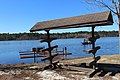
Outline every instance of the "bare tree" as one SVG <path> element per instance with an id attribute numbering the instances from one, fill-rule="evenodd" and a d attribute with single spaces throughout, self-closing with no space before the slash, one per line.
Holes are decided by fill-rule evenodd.
<path id="1" fill-rule="evenodd" d="M 120 0 L 83 0 L 89 4 L 91 4 L 97 6 L 101 8 L 106 8 L 112 12 L 117 18 L 118 29 L 119 33 L 119 47 L 120 49 Z M 120 54 L 120 50 L 119 49 L 119 54 Z"/>
<path id="2" fill-rule="evenodd" d="M 114 13 L 117 17 L 117 20 L 119 32 L 119 39 L 120 37 L 120 0 L 85 0 L 85 2 L 87 2 L 89 4 L 95 5 L 102 8 L 106 8 L 112 12 L 113 12 L 113 15 Z"/>

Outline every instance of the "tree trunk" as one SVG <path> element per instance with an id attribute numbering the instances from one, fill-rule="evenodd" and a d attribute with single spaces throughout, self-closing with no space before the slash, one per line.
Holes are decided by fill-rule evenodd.
<path id="1" fill-rule="evenodd" d="M 119 39 L 119 45 L 118 50 L 120 47 L 120 0 L 118 0 L 118 5 L 119 3 L 118 8 L 118 25 L 119 23 L 118 27 Z M 119 49 L 119 53 L 120 55 L 120 51 Z"/>

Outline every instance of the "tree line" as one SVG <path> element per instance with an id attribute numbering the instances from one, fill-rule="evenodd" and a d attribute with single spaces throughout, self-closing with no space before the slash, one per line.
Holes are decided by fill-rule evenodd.
<path id="1" fill-rule="evenodd" d="M 46 33 L 0 33 L 0 41 L 9 40 L 36 40 L 43 39 L 47 38 L 46 34 L 47 35 Z M 90 37 L 91 33 L 92 32 L 85 31 L 81 31 L 79 32 L 74 32 L 60 33 L 52 33 L 49 35 L 53 38 L 63 39 L 70 38 L 84 38 L 87 33 Z M 99 37 L 118 37 L 119 36 L 118 31 L 99 31 L 95 33 L 97 33 L 101 36 Z"/>

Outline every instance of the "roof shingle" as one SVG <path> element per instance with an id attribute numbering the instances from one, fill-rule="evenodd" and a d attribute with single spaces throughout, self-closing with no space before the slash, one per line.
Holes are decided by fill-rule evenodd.
<path id="1" fill-rule="evenodd" d="M 36 23 L 30 30 L 31 31 L 47 30 L 54 29 L 60 29 L 71 28 L 84 27 L 97 26 L 112 25 L 113 24 L 113 20 L 112 15 L 110 11 L 106 11 L 104 12 L 103 12 L 91 14 L 84 15 L 71 17 L 67 18 L 58 19 L 54 20 L 45 21 Z"/>

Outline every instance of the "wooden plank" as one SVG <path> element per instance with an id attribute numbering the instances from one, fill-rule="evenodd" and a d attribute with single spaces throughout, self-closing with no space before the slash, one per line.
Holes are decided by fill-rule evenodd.
<path id="1" fill-rule="evenodd" d="M 53 61 L 53 64 L 55 64 L 59 63 L 59 61 Z"/>
<path id="2" fill-rule="evenodd" d="M 99 59 L 100 61 L 100 58 L 102 57 L 99 56 L 95 57 L 95 59 L 91 61 L 86 65 L 88 66 L 92 66 L 96 64 Z"/>
<path id="3" fill-rule="evenodd" d="M 31 58 L 40 57 L 45 57 L 43 56 L 34 56 L 36 57 L 32 56 L 20 56 L 21 59 Z"/>
<path id="4" fill-rule="evenodd" d="M 58 47 L 58 45 L 48 48 L 41 50 L 44 52 L 45 51 L 49 51 L 53 50 L 53 49 Z"/>
<path id="5" fill-rule="evenodd" d="M 86 52 L 88 54 L 92 53 L 93 49 L 88 49 L 90 50 L 84 50 L 84 52 Z"/>
<path id="6" fill-rule="evenodd" d="M 92 52 L 94 54 L 96 54 L 97 50 L 101 49 L 100 48 L 100 46 L 98 46 L 94 48 Z"/>
<path id="7" fill-rule="evenodd" d="M 33 53 L 37 51 L 38 50 L 40 50 L 44 48 L 45 47 L 39 47 L 37 48 L 32 48 L 32 51 L 21 51 L 18 53 Z"/>
<path id="8" fill-rule="evenodd" d="M 61 29 L 72 28 L 79 28 L 77 27 L 82 28 L 88 26 L 88 27 L 95 26 L 111 25 L 113 24 L 113 19 L 111 13 L 112 12 L 103 12 L 99 13 L 92 14 L 88 15 L 90 14 L 82 16 L 78 16 L 67 18 L 60 19 L 52 20 L 47 21 L 39 22 L 33 26 L 30 30 L 31 32 L 35 31 L 46 30 Z M 88 18 L 90 17 L 91 17 L 91 18 Z M 92 22 L 91 19 L 92 18 Z"/>
<path id="9" fill-rule="evenodd" d="M 100 72 L 100 69 L 95 69 L 93 70 L 88 73 L 89 78 L 93 77 L 96 73 Z"/>
<path id="10" fill-rule="evenodd" d="M 93 70 L 94 69 L 80 67 L 70 66 L 60 66 L 64 69 L 77 71 L 89 72 Z"/>
<path id="11" fill-rule="evenodd" d="M 51 38 L 49 39 L 44 39 L 39 42 L 50 42 L 57 39 L 58 38 Z"/>
<path id="12" fill-rule="evenodd" d="M 18 53 L 30 53 L 34 51 L 32 51 L 21 51 Z"/>
<path id="13" fill-rule="evenodd" d="M 58 55 L 59 54 L 53 54 L 52 56 L 46 57 L 40 60 L 43 61 L 53 59 L 54 57 Z"/>
<path id="14" fill-rule="evenodd" d="M 58 61 L 53 61 L 53 63 L 51 63 L 55 66 L 58 66 L 56 65 L 60 62 Z"/>
<path id="15" fill-rule="evenodd" d="M 23 55 L 32 55 L 36 53 L 23 53 L 25 54 L 20 54 L 20 56 Z"/>
<path id="16" fill-rule="evenodd" d="M 84 51 L 89 54 L 91 53 L 94 53 L 95 54 L 98 49 L 99 51 L 100 47 L 101 46 L 98 46 L 93 49 L 85 50 Z"/>
<path id="17" fill-rule="evenodd" d="M 97 67 L 110 67 L 119 68 L 120 70 L 120 64 L 116 64 L 104 63 L 97 63 Z"/>
<path id="18" fill-rule="evenodd" d="M 103 67 L 98 67 L 101 69 L 105 71 L 114 72 L 120 72 L 120 68 L 115 67 L 111 67 L 101 66 Z"/>

